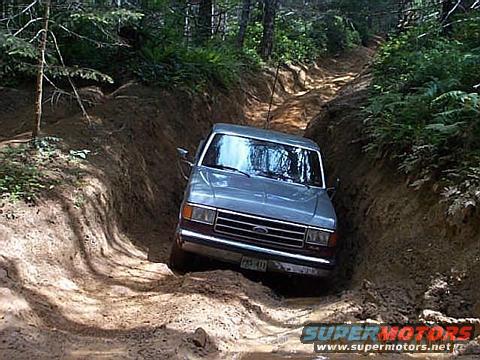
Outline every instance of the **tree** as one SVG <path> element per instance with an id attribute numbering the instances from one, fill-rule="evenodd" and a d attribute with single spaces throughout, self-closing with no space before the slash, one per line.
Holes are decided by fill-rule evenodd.
<path id="1" fill-rule="evenodd" d="M 243 48 L 246 33 L 248 25 L 250 19 L 251 7 L 251 0 L 243 0 L 242 12 L 241 15 L 239 29 L 236 42 L 238 48 Z"/>
<path id="2" fill-rule="evenodd" d="M 275 22 L 276 12 L 278 4 L 278 0 L 264 0 L 263 25 L 263 33 L 261 42 L 260 47 L 260 55 L 264 60 L 268 60 L 271 56 L 273 52 L 274 41 L 275 33 Z"/>
<path id="3" fill-rule="evenodd" d="M 397 23 L 399 4 L 410 3 L 413 8 L 427 4 L 441 10 L 441 0 L 286 0 L 97 0 L 79 1 L 73 0 L 51 1 L 50 17 L 46 49 L 43 82 L 48 82 L 57 94 L 65 80 L 81 81 L 82 85 L 113 80 L 107 73 L 124 80 L 125 75 L 137 77 L 143 81 L 170 84 L 170 77 L 178 82 L 217 80 L 229 73 L 238 75 L 233 69 L 245 61 L 257 62 L 259 57 L 268 60 L 276 53 L 289 60 L 311 60 L 329 50 L 328 43 L 337 43 L 335 37 L 345 38 L 346 47 L 358 45 L 359 34 L 366 44 L 373 34 L 391 31 Z M 9 84 L 19 78 L 30 79 L 38 75 L 40 43 L 45 34 L 42 30 L 46 0 L 24 0 L 17 2 L 11 0 L 0 3 L 0 83 Z M 240 58 L 237 51 L 230 51 L 232 45 L 238 49 L 248 48 Z M 206 69 L 200 76 L 196 66 Z M 73 93 L 62 92 L 63 95 L 73 97 Z M 464 0 L 465 5 L 476 0 Z M 37 112 L 41 111 L 40 103 Z"/>
<path id="4" fill-rule="evenodd" d="M 212 35 L 212 4 L 213 6 L 212 0 L 201 0 L 199 5 L 198 20 L 197 38 L 199 44 L 204 44 L 209 40 Z"/>
<path id="5" fill-rule="evenodd" d="M 42 112 L 43 96 L 43 84 L 45 64 L 45 59 L 46 49 L 48 38 L 48 33 L 50 14 L 51 0 L 46 0 L 45 4 L 44 19 L 44 25 L 42 30 L 40 43 L 39 50 L 38 67 L 37 78 L 36 95 L 35 108 L 35 116 L 32 133 L 32 138 L 36 138 L 39 134 L 41 125 Z"/>

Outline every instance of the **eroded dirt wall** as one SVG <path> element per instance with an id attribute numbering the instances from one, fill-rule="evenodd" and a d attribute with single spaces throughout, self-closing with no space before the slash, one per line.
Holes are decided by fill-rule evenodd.
<path id="1" fill-rule="evenodd" d="M 343 244 L 343 266 L 341 278 L 347 282 L 347 286 L 362 288 L 372 305 L 364 310 L 363 317 L 398 321 L 416 318 L 420 316 L 480 317 L 480 225 L 477 215 L 457 224 L 447 217 L 445 205 L 431 187 L 425 187 L 417 191 L 410 187 L 406 178 L 388 160 L 372 158 L 363 151 L 367 139 L 363 131 L 364 115 L 362 110 L 367 103 L 370 74 L 364 73 L 342 91 L 336 99 L 328 103 L 319 115 L 311 121 L 305 135 L 320 143 L 327 161 L 327 169 L 331 180 L 339 176 L 341 184 L 335 199 Z"/>

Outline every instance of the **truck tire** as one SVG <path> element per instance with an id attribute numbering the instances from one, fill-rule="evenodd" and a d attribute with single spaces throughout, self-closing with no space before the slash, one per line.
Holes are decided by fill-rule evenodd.
<path id="1" fill-rule="evenodd" d="M 184 272 L 191 266 L 194 258 L 194 254 L 184 251 L 178 244 L 176 240 L 174 240 L 171 250 L 170 254 L 169 263 L 170 268 L 177 271 Z"/>

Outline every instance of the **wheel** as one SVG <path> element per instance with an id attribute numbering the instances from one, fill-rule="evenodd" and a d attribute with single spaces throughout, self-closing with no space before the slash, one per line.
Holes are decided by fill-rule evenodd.
<path id="1" fill-rule="evenodd" d="M 187 270 L 189 266 L 191 266 L 194 259 L 194 254 L 185 251 L 181 248 L 176 240 L 174 240 L 171 250 L 170 255 L 169 261 L 169 265 L 171 269 L 183 272 Z"/>

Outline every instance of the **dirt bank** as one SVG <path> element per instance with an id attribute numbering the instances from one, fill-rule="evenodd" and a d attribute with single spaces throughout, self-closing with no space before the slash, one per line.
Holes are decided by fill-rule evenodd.
<path id="1" fill-rule="evenodd" d="M 302 323 L 312 318 L 335 321 L 351 317 L 358 310 L 350 293 L 317 299 L 287 301 L 260 283 L 251 281 L 233 270 L 204 271 L 181 276 L 172 273 L 165 265 L 184 185 L 176 171 L 175 146 L 183 146 L 192 150 L 214 122 L 260 123 L 265 118 L 274 70 L 262 77 L 246 78 L 240 88 L 228 94 L 216 92 L 193 96 L 183 92 L 169 93 L 136 85 L 128 87 L 113 97 L 90 88 L 95 106 L 88 109 L 92 118 L 89 125 L 72 103 L 62 98 L 46 109 L 44 133 L 53 138 L 43 152 L 26 156 L 42 157 L 41 170 L 47 173 L 52 183 L 34 204 L 1 202 L 0 215 L 0 353 L 2 358 L 162 358 L 231 357 L 235 354 L 254 351 L 261 353 L 303 351 L 308 353 L 312 350 L 297 343 Z M 289 131 L 301 131 L 313 114 L 362 68 L 370 52 L 360 48 L 344 57 L 327 61 L 313 68 L 289 67 L 282 69 L 275 94 L 272 125 Z M 32 95 L 29 91 L 0 89 L 0 105 L 1 147 L 18 146 L 26 139 L 32 113 Z M 290 130 L 281 122 L 282 118 L 289 120 Z"/>
<path id="2" fill-rule="evenodd" d="M 478 286 L 480 279 L 480 221 L 475 216 L 459 223 L 448 217 L 446 206 L 432 188 L 426 187 L 416 191 L 410 186 L 407 178 L 398 173 L 391 163 L 382 159 L 376 159 L 362 152 L 367 140 L 363 131 L 364 117 L 362 110 L 367 104 L 369 74 L 365 73 L 342 91 L 336 99 L 329 103 L 309 125 L 305 135 L 322 144 L 330 176 L 341 178 L 341 186 L 335 201 L 344 242 L 344 269 L 345 279 L 350 279 L 349 288 L 359 288 L 365 300 L 361 317 L 385 321 L 402 321 L 419 319 L 480 318 L 480 290 Z"/>

